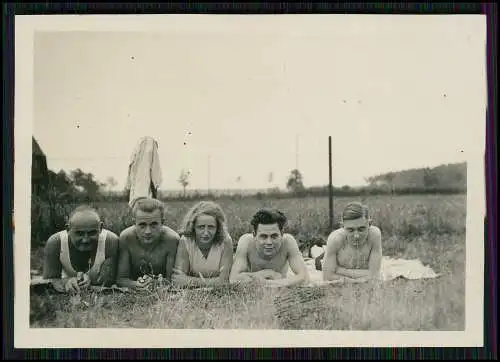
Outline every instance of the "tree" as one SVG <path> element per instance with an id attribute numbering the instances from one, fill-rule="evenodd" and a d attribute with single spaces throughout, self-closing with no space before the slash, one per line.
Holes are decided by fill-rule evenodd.
<path id="1" fill-rule="evenodd" d="M 190 171 L 187 171 L 183 169 L 182 171 L 181 169 L 181 173 L 179 177 L 178 181 L 181 185 L 183 188 L 183 196 L 185 199 L 186 193 L 186 188 L 189 184 Z"/>
<path id="2" fill-rule="evenodd" d="M 85 173 L 79 168 L 70 172 L 70 178 L 74 185 L 75 186 L 83 190 L 86 195 L 93 198 L 99 194 L 100 190 L 104 185 L 103 183 L 97 181 L 92 173 Z"/>
<path id="3" fill-rule="evenodd" d="M 438 186 L 439 182 L 439 179 L 435 172 L 429 168 L 425 168 L 427 169 L 424 169 L 424 177 L 423 175 L 424 186 L 427 188 L 432 188 Z"/>
<path id="4" fill-rule="evenodd" d="M 391 194 L 393 194 L 395 188 L 394 181 L 396 174 L 392 172 L 390 172 L 384 175 L 384 179 L 388 186 L 390 190 Z"/>
<path id="5" fill-rule="evenodd" d="M 306 189 L 305 188 L 303 184 L 303 177 L 299 170 L 297 169 L 293 169 L 290 173 L 290 174 L 287 181 L 286 187 L 294 193 L 298 193 L 303 191 Z"/>
<path id="6" fill-rule="evenodd" d="M 111 176 L 107 178 L 106 183 L 109 189 L 110 192 L 118 183 L 115 179 L 115 178 Z"/>

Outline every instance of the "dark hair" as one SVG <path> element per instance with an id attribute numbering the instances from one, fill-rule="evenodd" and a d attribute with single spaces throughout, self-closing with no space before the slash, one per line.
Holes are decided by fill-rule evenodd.
<path id="1" fill-rule="evenodd" d="M 268 225 L 277 223 L 279 228 L 282 233 L 285 223 L 286 225 L 287 219 L 286 217 L 280 210 L 264 208 L 257 211 L 253 216 L 251 222 L 253 229 L 255 234 L 259 224 L 263 224 Z"/>
<path id="2" fill-rule="evenodd" d="M 342 214 L 342 219 L 345 220 L 353 220 L 358 219 L 362 217 L 365 217 L 366 219 L 370 219 L 369 211 L 367 206 L 359 202 L 350 202 L 345 206 L 343 211 Z"/>

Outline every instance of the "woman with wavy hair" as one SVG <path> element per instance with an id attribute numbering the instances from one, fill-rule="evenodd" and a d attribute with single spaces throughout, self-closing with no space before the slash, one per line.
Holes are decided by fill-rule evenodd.
<path id="1" fill-rule="evenodd" d="M 181 286 L 190 286 L 201 287 L 228 283 L 230 271 L 233 261 L 233 246 L 232 239 L 227 230 L 225 214 L 219 205 L 210 201 L 202 201 L 193 206 L 186 215 L 179 233 L 181 237 L 178 247 L 172 280 L 174 284 Z"/>

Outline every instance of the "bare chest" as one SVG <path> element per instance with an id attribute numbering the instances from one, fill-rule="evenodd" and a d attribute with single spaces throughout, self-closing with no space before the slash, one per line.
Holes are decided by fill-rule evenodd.
<path id="1" fill-rule="evenodd" d="M 166 259 L 171 252 L 170 248 L 164 243 L 157 245 L 152 248 L 144 248 L 137 243 L 129 247 L 132 270 L 134 274 L 165 274 Z"/>
<path id="2" fill-rule="evenodd" d="M 337 252 L 337 263 L 339 267 L 350 269 L 367 269 L 368 267 L 371 250 L 371 247 L 368 243 L 358 248 L 350 245 L 346 244 Z"/>
<path id="3" fill-rule="evenodd" d="M 248 255 L 248 260 L 251 272 L 255 272 L 266 269 L 270 269 L 280 273 L 284 271 L 287 265 L 287 257 L 286 252 L 283 247 L 279 252 L 271 258 L 264 258 L 260 256 L 256 249 L 251 249 Z"/>

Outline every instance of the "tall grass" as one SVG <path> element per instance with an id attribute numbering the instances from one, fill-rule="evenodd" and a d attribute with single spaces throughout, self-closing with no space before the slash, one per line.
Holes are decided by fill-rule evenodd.
<path id="1" fill-rule="evenodd" d="M 95 290 L 82 294 L 80 301 L 46 291 L 31 292 L 31 327 L 115 327 L 168 328 L 321 329 L 352 330 L 463 330 L 465 310 L 465 233 L 466 210 L 464 195 L 428 196 L 369 197 L 364 200 L 369 206 L 374 222 L 382 231 L 384 256 L 418 258 L 443 276 L 437 279 L 412 281 L 396 280 L 391 282 L 310 288 L 268 289 L 255 285 L 248 287 L 225 286 L 211 290 L 173 290 L 169 288 L 159 288 L 148 295 L 122 293 L 108 294 Z M 261 206 L 271 206 L 283 209 L 289 220 L 286 230 L 295 235 L 299 241 L 306 244 L 316 238 L 326 238 L 329 233 L 328 199 L 311 197 L 291 200 L 224 200 L 220 202 L 227 215 L 230 233 L 235 241 L 244 233 L 250 231 L 249 217 Z M 117 233 L 132 223 L 127 203 L 119 204 L 100 203 L 95 205 L 103 217 L 107 228 Z M 195 201 L 189 202 L 172 202 L 167 204 L 167 224 L 176 230 L 185 213 Z M 60 220 L 45 228 L 54 232 L 74 204 L 53 207 L 53 219 Z M 32 248 L 32 268 L 41 268 L 41 248 Z M 337 198 L 334 203 L 335 216 L 337 223 L 343 204 L 356 198 Z"/>

